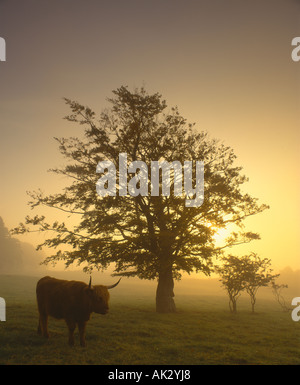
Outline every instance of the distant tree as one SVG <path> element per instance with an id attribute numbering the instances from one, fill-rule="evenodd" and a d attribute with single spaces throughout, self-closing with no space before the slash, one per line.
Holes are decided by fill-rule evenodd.
<path id="1" fill-rule="evenodd" d="M 279 304 L 281 306 L 282 310 L 287 312 L 288 311 L 292 310 L 292 308 L 291 307 L 287 305 L 286 301 L 282 294 L 283 289 L 289 288 L 287 284 L 278 284 L 274 282 L 276 281 L 272 281 L 271 285 L 272 289 L 272 291 L 276 300 Z"/>
<path id="2" fill-rule="evenodd" d="M 215 271 L 220 275 L 220 280 L 223 286 L 227 292 L 229 297 L 229 308 L 232 313 L 237 313 L 237 301 L 245 287 L 244 274 L 245 270 L 243 261 L 238 257 L 230 255 L 222 258 L 223 265 L 215 267 Z"/>
<path id="3" fill-rule="evenodd" d="M 136 276 L 142 279 L 157 279 L 156 308 L 158 312 L 172 312 L 176 310 L 174 299 L 174 279 L 180 279 L 182 272 L 190 273 L 194 271 L 210 274 L 213 257 L 222 249 L 215 246 L 214 233 L 231 222 L 241 228 L 245 218 L 264 211 L 268 206 L 258 204 L 258 200 L 243 192 L 241 186 L 248 180 L 241 172 L 242 168 L 234 164 L 236 157 L 232 149 L 208 137 L 207 133 L 197 131 L 179 113 L 177 107 L 165 114 L 166 103 L 158 93 L 150 95 L 142 88 L 131 92 L 123 86 L 113 92 L 114 98 L 108 99 L 112 107 L 102 112 L 98 119 L 91 109 L 69 99 L 64 99 L 72 112 L 66 119 L 85 127 L 84 138 L 56 138 L 61 152 L 71 163 L 60 169 L 53 169 L 55 173 L 69 177 L 73 182 L 61 193 L 45 196 L 39 191 L 30 193 L 32 208 L 42 205 L 60 210 L 79 219 L 74 227 L 62 222 L 48 223 L 43 215 L 30 216 L 13 231 L 20 233 L 31 231 L 54 232 L 54 237 L 47 239 L 40 246 L 56 248 L 62 245 L 71 245 L 71 250 L 59 250 L 53 255 L 46 259 L 46 263 L 64 260 L 67 266 L 75 262 L 86 264 L 86 270 L 107 268 L 111 264 L 115 264 L 115 275 Z M 151 161 L 178 161 L 183 165 L 185 160 L 200 160 L 204 162 L 204 203 L 199 207 L 185 207 L 186 195 L 178 196 L 174 194 L 174 173 L 170 173 L 170 194 L 155 196 L 110 195 L 99 197 L 96 191 L 96 183 L 99 177 L 95 170 L 99 161 L 108 160 L 113 162 L 117 171 L 116 192 L 120 190 L 118 165 L 120 153 L 126 153 L 128 163 L 138 160 L 145 162 L 149 170 Z M 242 231 L 233 234 L 223 248 L 260 238 L 256 233 Z M 191 180 L 195 186 L 195 172 Z"/>
<path id="4" fill-rule="evenodd" d="M 30 274 L 43 271 L 44 270 L 41 263 L 45 257 L 44 252 L 37 252 L 32 244 L 26 242 L 22 242 L 15 238 L 10 235 L 9 230 L 5 227 L 3 219 L 0 216 L 0 274 Z"/>
<path id="5" fill-rule="evenodd" d="M 275 278 L 279 277 L 279 274 L 272 274 L 271 264 L 271 260 L 266 258 L 261 259 L 256 253 L 252 253 L 248 256 L 242 257 L 243 262 L 245 271 L 244 272 L 244 284 L 246 292 L 250 295 L 252 310 L 253 314 L 256 301 L 256 296 L 257 292 L 260 287 L 265 287 L 273 283 Z"/>
<path id="6" fill-rule="evenodd" d="M 0 274 L 13 273 L 17 273 L 21 271 L 23 267 L 22 256 L 22 252 L 20 246 L 20 242 L 16 239 L 11 237 L 7 228 L 5 227 L 3 219 L 0 216 Z"/>

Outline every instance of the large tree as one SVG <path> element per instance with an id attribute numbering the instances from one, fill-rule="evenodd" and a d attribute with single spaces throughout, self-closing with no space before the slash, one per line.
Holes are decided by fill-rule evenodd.
<path id="1" fill-rule="evenodd" d="M 194 271 L 209 274 L 212 266 L 212 258 L 222 249 L 215 245 L 214 233 L 231 222 L 241 228 L 246 217 L 262 212 L 268 206 L 258 204 L 258 200 L 243 192 L 241 186 L 248 180 L 241 172 L 242 168 L 234 164 L 236 156 L 231 148 L 208 136 L 206 132 L 198 131 L 181 116 L 175 106 L 166 113 L 166 103 L 158 93 L 148 94 L 143 87 L 130 92 L 124 85 L 113 92 L 114 96 L 108 100 L 111 107 L 103 111 L 97 119 L 95 112 L 75 101 L 64 99 L 73 112 L 65 118 L 84 127 L 83 138 L 56 138 L 61 152 L 69 162 L 65 167 L 51 171 L 69 177 L 72 182 L 61 193 L 45 196 L 39 191 L 30 193 L 32 208 L 42 205 L 58 209 L 78 217 L 77 225 L 71 227 L 65 223 L 47 223 L 45 216 L 28 217 L 15 231 L 19 233 L 30 231 L 37 227 L 39 231 L 54 232 L 54 236 L 45 240 L 41 246 L 57 248 L 63 245 L 72 245 L 69 250 L 60 250 L 48 258 L 45 262 L 65 261 L 67 266 L 75 262 L 86 264 L 85 269 L 104 269 L 112 263 L 115 267 L 115 275 L 136 276 L 142 279 L 157 279 L 156 307 L 159 312 L 175 312 L 174 293 L 174 279 L 180 279 L 182 272 L 190 273 Z M 126 153 L 128 163 L 138 160 L 145 162 L 150 167 L 150 161 L 182 162 L 200 160 L 204 162 L 204 203 L 198 207 L 186 207 L 186 192 L 181 197 L 174 193 L 174 172 L 170 172 L 170 194 L 154 196 L 150 194 L 136 196 L 119 194 L 120 185 L 118 164 L 120 153 Z M 97 163 L 106 160 L 112 161 L 116 169 L 116 195 L 98 196 L 95 185 L 101 176 L 96 172 Z M 221 248 L 260 238 L 258 234 L 250 232 L 235 232 Z M 126 182 L 135 181 L 138 191 L 141 182 L 128 174 Z M 193 172 L 193 184 L 197 183 Z"/>

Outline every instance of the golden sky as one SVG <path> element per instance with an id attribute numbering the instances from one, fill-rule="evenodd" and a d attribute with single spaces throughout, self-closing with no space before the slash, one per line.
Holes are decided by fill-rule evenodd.
<path id="1" fill-rule="evenodd" d="M 30 211 L 26 191 L 40 188 L 46 192 L 57 192 L 64 181 L 46 171 L 63 163 L 53 137 L 79 136 L 82 130 L 61 118 L 69 112 L 61 97 L 75 99 L 99 112 L 107 105 L 106 98 L 112 96 L 111 91 L 122 85 L 132 88 L 144 85 L 149 92 L 160 92 L 169 106 L 178 105 L 180 113 L 201 130 L 205 130 L 234 149 L 238 164 L 244 166 L 244 173 L 251 179 L 245 187 L 250 193 L 271 206 L 269 210 L 246 221 L 247 229 L 260 233 L 262 239 L 229 251 L 241 255 L 253 251 L 272 259 L 274 268 L 290 267 L 300 269 L 299 142 L 300 112 L 300 62 L 291 61 L 292 39 L 300 34 L 300 0 L 188 0 L 184 1 L 172 0 L 50 0 L 0 0 L 0 37 L 5 38 L 7 62 L 0 62 L 0 168 L 1 174 L 0 213 L 7 227 L 15 227 Z M 37 244 L 42 239 L 35 236 L 19 238 Z"/>

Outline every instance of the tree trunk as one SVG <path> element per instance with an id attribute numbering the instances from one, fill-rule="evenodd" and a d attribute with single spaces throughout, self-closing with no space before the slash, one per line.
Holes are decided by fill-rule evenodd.
<path id="1" fill-rule="evenodd" d="M 252 313 L 256 312 L 255 311 L 254 309 L 256 301 L 256 300 L 255 296 L 251 296 L 251 301 L 252 309 Z"/>
<path id="2" fill-rule="evenodd" d="M 230 297 L 229 304 L 230 312 L 235 314 L 236 312 L 237 314 L 237 301 L 235 297 Z"/>
<path id="3" fill-rule="evenodd" d="M 173 291 L 174 287 L 174 283 L 172 273 L 172 266 L 165 271 L 159 273 L 158 284 L 156 294 L 156 311 L 160 313 L 171 313 L 176 312 L 176 308 L 174 300 L 174 293 Z"/>
<path id="4" fill-rule="evenodd" d="M 237 304 L 235 299 L 233 302 L 233 307 L 232 311 L 234 314 L 237 313 Z"/>

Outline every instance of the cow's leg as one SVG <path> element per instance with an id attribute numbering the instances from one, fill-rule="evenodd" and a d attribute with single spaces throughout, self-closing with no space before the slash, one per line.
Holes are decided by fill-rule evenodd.
<path id="1" fill-rule="evenodd" d="M 73 346 L 74 344 L 74 332 L 76 327 L 76 323 L 72 320 L 66 319 L 66 321 L 69 331 L 69 339 L 68 341 L 70 346 Z"/>
<path id="2" fill-rule="evenodd" d="M 78 324 L 79 333 L 80 337 L 80 345 L 83 347 L 87 346 L 86 345 L 85 336 L 86 322 L 84 321 L 79 321 Z"/>
<path id="3" fill-rule="evenodd" d="M 45 338 L 49 338 L 48 327 L 48 316 L 49 315 L 40 313 L 39 322 L 38 332 L 44 336 Z"/>

